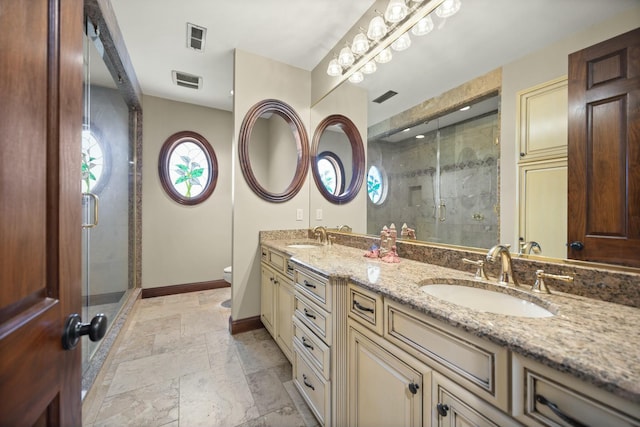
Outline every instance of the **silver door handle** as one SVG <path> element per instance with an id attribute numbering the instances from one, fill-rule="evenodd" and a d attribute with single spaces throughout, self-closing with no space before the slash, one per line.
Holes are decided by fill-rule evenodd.
<path id="1" fill-rule="evenodd" d="M 93 212 L 93 222 L 91 223 L 84 223 L 82 224 L 82 228 L 87 229 L 96 227 L 98 224 L 99 201 L 99 200 L 98 196 L 93 193 L 82 193 L 82 196 L 91 199 L 93 199 L 94 203 Z"/>

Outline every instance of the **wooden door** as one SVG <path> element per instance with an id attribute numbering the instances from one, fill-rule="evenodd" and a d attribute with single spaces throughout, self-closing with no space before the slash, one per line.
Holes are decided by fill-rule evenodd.
<path id="1" fill-rule="evenodd" d="M 58 425 L 81 426 L 81 352 L 79 347 L 71 351 L 63 350 L 61 337 L 67 315 L 81 311 L 80 153 L 82 118 L 82 36 L 83 2 L 79 0 L 0 0 L 0 426 Z"/>
<path id="2" fill-rule="evenodd" d="M 640 28 L 569 55 L 569 64 L 568 195 L 568 258 L 619 264 L 640 267 Z"/>

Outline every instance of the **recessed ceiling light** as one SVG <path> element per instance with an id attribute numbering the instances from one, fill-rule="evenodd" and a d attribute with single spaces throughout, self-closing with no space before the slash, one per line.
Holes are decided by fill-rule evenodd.
<path id="1" fill-rule="evenodd" d="M 468 105 L 469 106 L 467 106 L 460 108 L 459 112 L 460 111 L 466 111 L 470 109 L 472 107 Z"/>
<path id="2" fill-rule="evenodd" d="M 423 139 L 425 136 L 421 134 L 422 135 L 416 135 L 415 138 L 418 139 Z"/>

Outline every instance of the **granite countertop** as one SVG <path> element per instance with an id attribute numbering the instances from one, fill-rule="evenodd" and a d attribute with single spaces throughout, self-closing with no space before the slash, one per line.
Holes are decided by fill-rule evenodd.
<path id="1" fill-rule="evenodd" d="M 534 300 L 555 314 L 552 318 L 528 318 L 481 312 L 444 301 L 420 291 L 420 286 L 434 281 L 452 283 L 457 281 L 474 282 L 479 287 L 485 287 L 487 283 L 496 283 L 494 278 L 490 282 L 474 281 L 474 266 L 469 266 L 469 271 L 461 271 L 405 259 L 396 265 L 364 257 L 364 251 L 341 245 L 325 246 L 309 249 L 298 249 L 287 246 L 293 243 L 314 243 L 298 240 L 263 240 L 261 243 L 291 256 L 292 260 L 324 276 L 344 277 L 359 285 L 468 332 L 496 343 L 512 351 L 540 362 L 557 370 L 573 375 L 632 402 L 640 403 L 640 309 L 564 293 L 556 293 L 549 295 L 527 293 L 532 283 L 527 282 L 518 288 L 524 292 L 524 299 Z"/>

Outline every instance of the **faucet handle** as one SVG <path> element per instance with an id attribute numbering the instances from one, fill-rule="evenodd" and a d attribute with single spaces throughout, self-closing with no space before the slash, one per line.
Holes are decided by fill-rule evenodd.
<path id="1" fill-rule="evenodd" d="M 329 236 L 327 237 L 328 245 L 332 247 L 335 242 L 336 237 L 334 236 Z"/>
<path id="2" fill-rule="evenodd" d="M 481 279 L 488 280 L 488 277 L 484 269 L 484 260 L 480 260 L 474 261 L 466 258 L 462 258 L 463 263 L 471 264 L 477 266 L 477 269 L 475 274 L 475 278 L 477 279 Z"/>
<path id="3" fill-rule="evenodd" d="M 546 273 L 542 270 L 536 270 L 536 280 L 534 284 L 531 289 L 533 292 L 549 294 L 551 293 L 549 289 L 544 281 L 545 278 L 549 278 L 563 281 L 568 282 L 573 282 L 574 278 L 572 276 L 564 275 L 557 275 Z"/>

